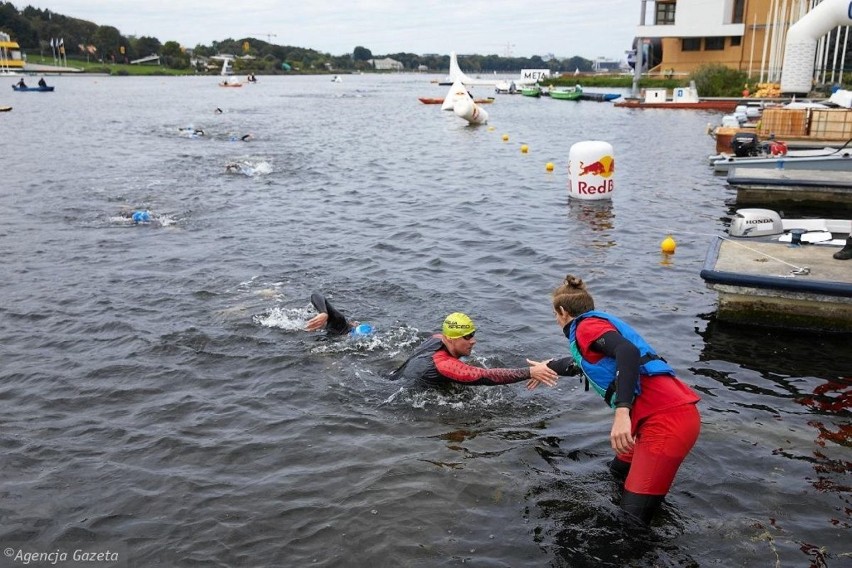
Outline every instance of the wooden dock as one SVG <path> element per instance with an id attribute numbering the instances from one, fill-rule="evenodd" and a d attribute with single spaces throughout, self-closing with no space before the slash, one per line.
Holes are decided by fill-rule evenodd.
<path id="1" fill-rule="evenodd" d="M 735 166 L 728 171 L 727 183 L 737 189 L 737 205 L 787 205 L 826 206 L 843 209 L 852 209 L 852 171 L 831 171 L 800 169 L 793 170 L 762 168 L 739 168 Z"/>
<path id="2" fill-rule="evenodd" d="M 831 256 L 839 249 L 835 246 L 813 245 L 793 246 L 773 240 L 716 237 L 709 249 L 701 275 L 708 287 L 719 293 L 718 317 L 726 321 L 787 327 L 852 332 L 852 266 L 849 261 L 836 260 Z"/>

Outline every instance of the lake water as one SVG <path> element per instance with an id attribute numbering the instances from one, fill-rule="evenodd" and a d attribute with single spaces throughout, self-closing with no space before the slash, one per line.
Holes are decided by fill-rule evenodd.
<path id="1" fill-rule="evenodd" d="M 22 566 L 18 552 L 119 551 L 119 560 L 99 566 L 566 566 L 852 566 L 850 467 L 851 338 L 723 325 L 714 319 L 716 296 L 698 276 L 711 238 L 724 232 L 733 192 L 705 164 L 715 145 L 704 130 L 719 114 L 687 111 L 633 111 L 602 104 L 501 95 L 488 107 L 489 125 L 477 127 L 416 97 L 446 94 L 425 75 L 325 77 L 264 77 L 241 88 L 218 88 L 216 78 L 55 77 L 55 93 L 4 93 L 0 102 L 15 109 L 0 115 L 4 166 L 0 206 L 0 361 L 0 507 L 1 566 Z M 574 377 L 529 393 L 522 384 L 448 392 L 422 391 L 383 378 L 452 311 L 466 311 L 479 327 L 473 361 L 486 366 L 524 366 L 524 359 L 568 355 L 567 345 L 552 317 L 548 294 L 568 272 L 585 277 L 599 307 L 630 321 L 701 395 L 702 436 L 683 466 L 650 535 L 621 527 L 617 488 L 608 474 L 610 411 Z M 618 165 L 612 201 L 588 204 L 567 199 L 567 161 L 571 145 L 584 139 L 610 142 Z M 315 289 L 352 317 L 378 327 L 375 337 L 330 342 L 302 331 Z M 147 207 L 159 221 L 158 226 L 133 226 L 122 214 Z M 659 243 L 671 232 L 678 244 L 675 255 L 663 257 Z"/>

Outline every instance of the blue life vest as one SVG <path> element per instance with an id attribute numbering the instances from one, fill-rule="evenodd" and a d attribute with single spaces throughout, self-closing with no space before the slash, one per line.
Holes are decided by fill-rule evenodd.
<path id="1" fill-rule="evenodd" d="M 607 313 L 596 311 L 590 311 L 584 313 L 572 320 L 569 330 L 569 345 L 574 359 L 579 365 L 586 379 L 586 389 L 590 383 L 595 391 L 604 398 L 608 405 L 614 406 L 614 398 L 616 386 L 615 380 L 617 367 L 615 358 L 606 356 L 596 363 L 592 363 L 582 357 L 576 339 L 576 329 L 580 321 L 588 317 L 595 317 L 609 321 L 622 336 L 636 346 L 640 354 L 640 362 L 639 375 L 645 375 L 668 374 L 675 377 L 675 371 L 661 358 L 655 352 L 639 334 L 623 321 Z M 635 395 L 641 394 L 639 381 L 637 381 L 635 388 Z"/>

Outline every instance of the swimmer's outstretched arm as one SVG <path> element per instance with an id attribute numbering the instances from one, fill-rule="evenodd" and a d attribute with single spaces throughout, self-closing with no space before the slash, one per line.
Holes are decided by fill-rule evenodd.
<path id="1" fill-rule="evenodd" d="M 352 326 L 340 312 L 333 308 L 323 295 L 315 292 L 311 297 L 311 302 L 319 314 L 307 322 L 306 327 L 306 331 L 315 331 L 325 328 L 328 333 L 338 335 L 348 333 Z"/>

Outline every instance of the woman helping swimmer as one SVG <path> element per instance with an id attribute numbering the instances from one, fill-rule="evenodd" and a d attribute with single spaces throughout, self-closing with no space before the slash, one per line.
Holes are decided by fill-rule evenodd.
<path id="1" fill-rule="evenodd" d="M 648 526 L 665 498 L 680 466 L 696 442 L 700 429 L 700 417 L 696 405 L 700 399 L 685 383 L 676 377 L 673 369 L 627 324 L 614 316 L 595 309 L 595 304 L 582 279 L 568 274 L 563 282 L 552 294 L 552 303 L 557 323 L 567 338 L 573 358 L 587 381 L 615 412 L 609 440 L 616 456 L 610 463 L 610 469 L 617 477 L 625 477 L 621 508 Z"/>

